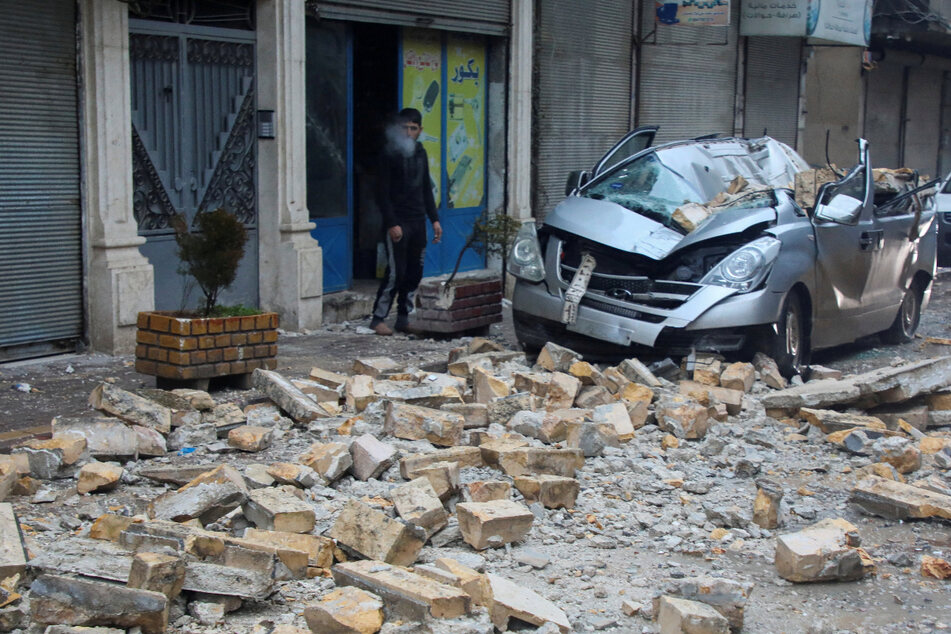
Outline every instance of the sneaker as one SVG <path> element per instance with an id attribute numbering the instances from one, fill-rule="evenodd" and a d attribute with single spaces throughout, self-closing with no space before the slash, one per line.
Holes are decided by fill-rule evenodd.
<path id="1" fill-rule="evenodd" d="M 378 335 L 383 336 L 388 336 L 393 334 L 393 330 L 382 321 L 375 325 L 371 327 L 374 332 Z"/>
<path id="2" fill-rule="evenodd" d="M 400 332 L 408 332 L 408 315 L 398 315 L 394 327 L 395 331 Z"/>

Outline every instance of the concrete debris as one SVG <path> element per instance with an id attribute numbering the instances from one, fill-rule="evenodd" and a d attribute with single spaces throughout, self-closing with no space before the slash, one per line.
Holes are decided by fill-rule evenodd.
<path id="1" fill-rule="evenodd" d="M 252 380 L 258 393 L 244 401 L 216 403 L 205 391 L 121 390 L 109 382 L 98 386 L 90 400 L 113 417 L 57 418 L 50 437 L 22 442 L 0 461 L 0 631 L 22 628 L 27 621 L 179 632 L 191 627 L 262 634 L 313 632 L 484 632 L 533 625 L 546 634 L 576 630 L 721 632 L 742 630 L 753 586 L 723 554 L 752 562 L 771 556 L 781 579 L 797 582 L 861 580 L 876 570 L 851 523 L 823 518 L 847 508 L 853 521 L 858 510 L 891 519 L 951 518 L 951 434 L 931 426 L 951 417 L 951 363 L 946 358 L 893 366 L 845 378 L 815 365 L 788 388 L 771 358 L 729 364 L 716 354 L 693 354 L 682 367 L 669 360 L 648 367 L 635 357 L 606 368 L 554 343 L 547 345 L 531 368 L 523 355 L 475 338 L 451 353 L 448 364 L 417 369 L 384 357 L 358 358 L 347 376 L 316 368 L 303 380 L 259 369 Z M 910 556 L 889 539 L 872 553 L 933 580 L 949 578 L 942 552 Z"/>
<path id="2" fill-rule="evenodd" d="M 388 619 L 398 618 L 422 620 L 428 617 L 448 619 L 469 614 L 471 603 L 470 596 L 461 589 L 441 583 L 398 566 L 371 559 L 337 564 L 333 568 L 334 581 L 340 586 L 355 586 L 383 598 L 385 613 Z"/>
<path id="3" fill-rule="evenodd" d="M 870 557 L 861 547 L 856 527 L 843 519 L 827 519 L 798 532 L 778 536 L 776 544 L 775 563 L 778 574 L 785 579 L 795 582 L 846 581 L 856 580 L 875 572 L 875 566 Z"/>

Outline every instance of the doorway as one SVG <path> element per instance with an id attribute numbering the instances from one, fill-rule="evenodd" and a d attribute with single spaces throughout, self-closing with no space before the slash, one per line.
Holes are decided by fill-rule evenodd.
<path id="1" fill-rule="evenodd" d="M 424 275 L 431 276 L 451 271 L 476 219 L 485 210 L 485 96 L 486 43 L 484 37 L 383 24 L 307 19 L 307 198 L 310 215 L 316 226 L 313 233 L 323 249 L 324 293 L 352 288 L 355 280 L 373 280 L 383 276 L 384 260 L 381 254 L 383 230 L 375 195 L 380 154 L 385 144 L 385 126 L 401 107 L 415 107 L 423 113 L 423 135 L 419 138 L 428 155 L 436 202 L 444 232 L 442 244 L 427 246 Z M 462 271 L 484 267 L 484 256 L 469 250 L 459 263 Z"/>

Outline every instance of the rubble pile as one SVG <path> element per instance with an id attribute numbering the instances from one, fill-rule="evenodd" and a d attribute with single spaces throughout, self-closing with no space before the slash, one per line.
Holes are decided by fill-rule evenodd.
<path id="1" fill-rule="evenodd" d="M 260 634 L 315 632 L 489 632 L 531 626 L 547 633 L 577 630 L 691 632 L 739 632 L 758 585 L 871 580 L 886 565 L 914 568 L 921 584 L 946 584 L 951 565 L 933 550 L 915 560 L 895 544 L 868 544 L 859 526 L 842 516 L 938 521 L 951 519 L 951 391 L 951 356 L 846 376 L 813 366 L 810 380 L 787 383 L 770 358 L 730 364 L 715 355 L 690 355 L 680 367 L 669 361 L 648 367 L 633 357 L 609 368 L 588 363 L 571 350 L 549 343 L 534 362 L 479 337 L 452 352 L 442 373 L 402 367 L 386 357 L 357 359 L 349 376 L 314 368 L 306 379 L 256 369 L 247 402 L 216 402 L 208 393 L 192 390 L 135 390 L 103 382 L 89 397 L 97 414 L 56 418 L 51 439 L 31 439 L 0 458 L 0 631 L 72 632 L 69 626 L 88 626 L 99 632 L 252 632 Z M 876 583 L 899 583 L 887 572 Z"/>

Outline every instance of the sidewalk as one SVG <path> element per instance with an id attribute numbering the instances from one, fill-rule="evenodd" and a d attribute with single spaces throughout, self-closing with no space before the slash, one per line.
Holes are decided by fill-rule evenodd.
<path id="1" fill-rule="evenodd" d="M 0 448 L 25 434 L 41 434 L 47 432 L 53 417 L 94 415 L 87 402 L 90 391 L 102 381 L 110 381 L 126 389 L 155 386 L 154 378 L 136 372 L 132 355 L 112 356 L 97 354 L 71 354 L 0 365 Z M 330 324 L 310 333 L 283 333 L 278 340 L 278 371 L 290 378 L 304 378 L 314 366 L 338 372 L 349 372 L 354 358 L 373 356 L 386 356 L 406 365 L 420 367 L 444 364 L 451 349 L 461 344 L 460 338 L 428 338 L 396 334 L 390 337 L 379 337 L 366 330 L 367 319 L 344 324 Z M 490 337 L 511 349 L 516 347 L 509 303 L 505 302 L 502 324 L 492 325 Z M 212 389 L 217 400 L 248 400 L 255 393 L 226 389 L 216 391 Z"/>

